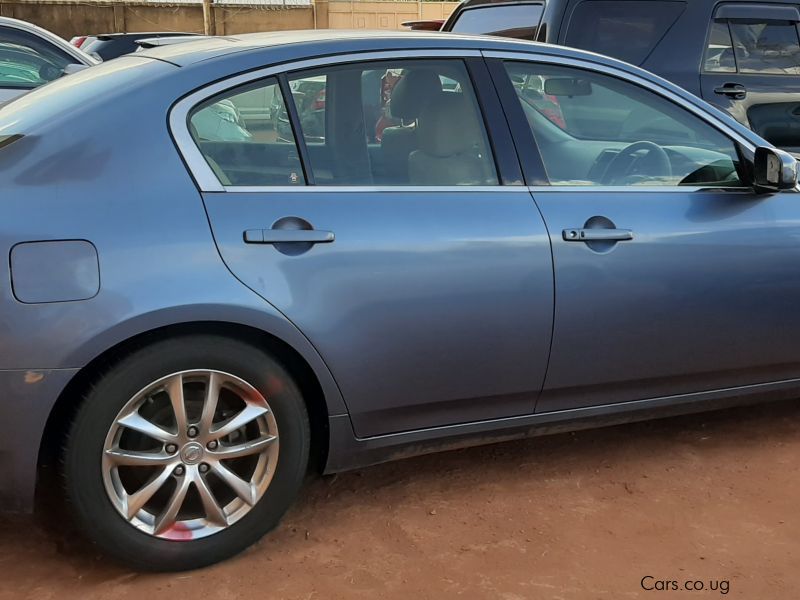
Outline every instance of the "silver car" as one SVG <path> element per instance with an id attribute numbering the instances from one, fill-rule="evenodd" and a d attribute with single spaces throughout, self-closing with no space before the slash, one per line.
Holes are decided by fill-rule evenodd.
<path id="1" fill-rule="evenodd" d="M 65 40 L 46 30 L 27 22 L 7 17 L 0 17 L 0 105 L 33 89 L 67 74 L 99 63 L 100 61 L 70 44 Z"/>

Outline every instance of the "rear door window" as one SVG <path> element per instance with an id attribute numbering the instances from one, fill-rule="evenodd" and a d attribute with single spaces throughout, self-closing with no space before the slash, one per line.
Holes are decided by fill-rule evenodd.
<path id="1" fill-rule="evenodd" d="M 734 55 L 732 39 L 727 21 L 717 20 L 712 23 L 704 61 L 704 70 L 707 72 L 736 72 L 736 63 Z"/>
<path id="2" fill-rule="evenodd" d="M 190 132 L 208 165 L 222 184 L 229 187 L 252 186 L 293 186 L 304 185 L 305 181 L 297 147 L 278 82 L 273 77 L 221 93 L 195 107 L 189 117 Z M 285 126 L 274 128 L 269 119 L 271 110 L 276 110 L 277 122 Z"/>
<path id="3" fill-rule="evenodd" d="M 450 30 L 457 33 L 472 34 L 485 34 L 533 40 L 536 36 L 543 9 L 542 4 L 519 4 L 515 5 L 488 5 L 464 10 L 458 17 Z"/>
<path id="4" fill-rule="evenodd" d="M 368 185 L 417 186 L 467 186 L 498 185 L 498 178 L 481 111 L 464 62 L 457 59 L 407 60 L 368 62 L 334 66 L 289 74 L 288 81 L 299 122 L 297 140 L 305 145 L 315 185 L 360 186 Z M 283 127 L 278 123 L 278 140 L 284 139 Z"/>
<path id="5" fill-rule="evenodd" d="M 598 0 L 585 0 L 576 6 L 571 15 L 565 41 L 566 45 L 607 55 L 638 65 L 642 63 L 678 18 L 685 8 L 685 2 L 671 1 L 655 1 L 641 2 Z"/>
<path id="6" fill-rule="evenodd" d="M 704 71 L 710 73 L 732 73 L 772 75 L 800 75 L 800 37 L 798 33 L 798 22 L 800 15 L 796 7 L 789 5 L 728 3 L 720 5 L 715 13 L 715 18 L 711 25 L 704 62 Z"/>
<path id="7" fill-rule="evenodd" d="M 787 74 L 792 75 L 800 74 L 800 41 L 796 24 L 792 22 L 749 22 L 731 21 L 729 24 L 732 37 L 738 70 L 741 73 Z"/>

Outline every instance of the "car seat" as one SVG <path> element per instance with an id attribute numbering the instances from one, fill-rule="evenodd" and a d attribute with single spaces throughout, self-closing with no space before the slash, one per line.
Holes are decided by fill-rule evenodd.
<path id="1" fill-rule="evenodd" d="M 418 120 L 417 135 L 419 149 L 412 152 L 408 158 L 410 183 L 415 185 L 484 185 L 495 182 L 488 157 L 483 148 L 483 136 L 475 109 L 461 93 L 444 93 L 423 108 Z"/>
<path id="2" fill-rule="evenodd" d="M 407 183 L 409 179 L 409 155 L 418 148 L 416 121 L 425 106 L 442 94 L 441 81 L 436 73 L 429 69 L 416 69 L 407 71 L 393 89 L 389 106 L 391 117 L 412 122 L 407 125 L 400 125 L 385 128 L 382 135 L 381 146 L 381 157 L 387 179 L 392 183 Z"/>

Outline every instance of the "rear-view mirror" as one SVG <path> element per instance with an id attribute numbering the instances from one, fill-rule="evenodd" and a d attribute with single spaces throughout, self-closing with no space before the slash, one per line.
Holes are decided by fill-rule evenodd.
<path id="1" fill-rule="evenodd" d="M 545 81 L 544 86 L 544 92 L 546 95 L 559 96 L 587 96 L 592 94 L 592 86 L 590 80 L 575 78 L 559 78 L 550 78 Z"/>

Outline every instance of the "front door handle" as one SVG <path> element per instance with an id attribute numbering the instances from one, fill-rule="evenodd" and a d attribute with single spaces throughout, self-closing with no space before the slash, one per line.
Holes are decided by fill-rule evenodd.
<path id="1" fill-rule="evenodd" d="M 335 241 L 335 234 L 331 231 L 308 229 L 276 229 L 251 229 L 244 231 L 243 235 L 245 243 L 264 244 L 275 244 L 298 243 L 306 244 L 331 243 Z"/>
<path id="2" fill-rule="evenodd" d="M 564 241 L 580 242 L 593 241 L 624 241 L 633 239 L 633 231 L 626 229 L 592 228 L 584 228 L 582 229 L 564 229 L 562 233 Z"/>
<path id="3" fill-rule="evenodd" d="M 742 84 L 727 83 L 714 89 L 714 93 L 721 95 L 724 95 L 730 98 L 740 100 L 746 98 L 747 90 Z"/>

